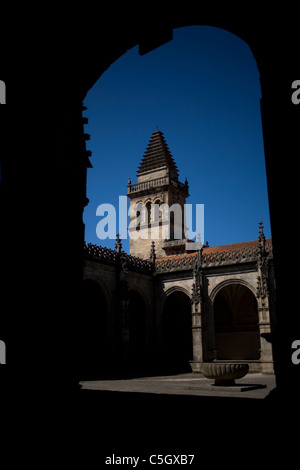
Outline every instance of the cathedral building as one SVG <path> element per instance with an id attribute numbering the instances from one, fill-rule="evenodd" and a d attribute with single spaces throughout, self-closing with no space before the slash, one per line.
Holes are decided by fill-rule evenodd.
<path id="1" fill-rule="evenodd" d="M 272 240 L 264 238 L 263 223 L 259 223 L 257 240 L 212 247 L 188 240 L 185 213 L 185 202 L 189 195 L 188 181 L 180 182 L 178 169 L 161 130 L 156 130 L 152 135 L 137 171 L 137 183 L 128 180 L 127 195 L 130 201 L 130 254 L 122 250 L 121 240 L 117 238 L 114 250 L 97 245 L 86 244 L 84 248 L 84 270 L 83 295 L 85 318 L 82 328 L 82 352 L 81 365 L 83 374 L 97 376 L 122 372 L 142 373 L 188 371 L 201 372 L 202 363 L 214 361 L 248 362 L 250 372 L 274 373 L 272 347 L 269 338 L 276 320 L 275 313 L 275 284 L 273 263 Z"/>

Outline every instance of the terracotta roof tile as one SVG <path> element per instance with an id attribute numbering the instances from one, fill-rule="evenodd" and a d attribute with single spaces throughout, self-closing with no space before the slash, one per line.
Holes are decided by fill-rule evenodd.
<path id="1" fill-rule="evenodd" d="M 257 239 L 252 241 L 235 243 L 233 244 L 222 245 L 210 247 L 203 248 L 203 254 L 219 253 L 223 252 L 232 251 L 236 251 L 251 248 L 257 246 L 259 242 Z M 185 253 L 177 255 L 173 255 L 155 259 L 158 261 L 169 259 L 178 259 L 186 257 L 197 257 L 196 251 L 191 253 Z M 272 244 L 272 239 L 267 237 L 266 244 Z"/>

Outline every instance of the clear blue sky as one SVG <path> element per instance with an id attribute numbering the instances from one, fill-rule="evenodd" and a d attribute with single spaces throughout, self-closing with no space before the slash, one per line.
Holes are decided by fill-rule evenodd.
<path id="1" fill-rule="evenodd" d="M 189 180 L 190 196 L 186 202 L 193 204 L 205 204 L 204 235 L 210 246 L 258 239 L 258 222 L 262 219 L 266 236 L 271 237 L 260 108 L 261 91 L 257 66 L 249 46 L 235 35 L 221 29 L 203 26 L 174 29 L 174 40 L 143 56 L 139 55 L 137 46 L 128 51 L 105 72 L 89 92 L 84 102 L 88 109 L 83 114 L 90 119 L 84 130 L 92 136 L 87 146 L 92 152 L 91 162 L 94 169 L 88 169 L 87 197 L 90 201 L 84 212 L 85 232 L 85 241 L 113 248 L 116 242 L 112 240 L 98 240 L 96 233 L 96 226 L 100 219 L 96 214 L 97 206 L 103 203 L 113 204 L 118 211 L 118 195 L 126 195 L 128 176 L 135 184 L 137 169 L 152 134 L 158 126 L 163 133 L 179 169 L 180 181 Z M 123 248 L 128 252 L 129 240 L 123 240 Z"/>

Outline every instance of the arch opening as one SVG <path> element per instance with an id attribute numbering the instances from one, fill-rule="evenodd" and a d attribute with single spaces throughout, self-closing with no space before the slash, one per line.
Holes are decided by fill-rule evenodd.
<path id="1" fill-rule="evenodd" d="M 238 283 L 229 284 L 221 288 L 215 297 L 213 306 L 214 318 L 216 358 L 220 360 L 260 360 L 260 338 L 259 334 L 257 301 L 252 291 L 247 287 Z"/>
<path id="2" fill-rule="evenodd" d="M 123 334 L 125 354 L 125 358 L 127 361 L 127 365 L 131 372 L 136 373 L 142 372 L 146 365 L 147 340 L 146 335 L 146 306 L 143 298 L 136 290 L 130 290 L 128 294 L 128 314 L 125 322 Z"/>
<path id="3" fill-rule="evenodd" d="M 82 302 L 82 309 L 83 315 L 81 316 L 80 333 L 79 367 L 81 378 L 94 378 L 104 375 L 109 369 L 109 358 L 108 347 L 107 326 L 108 304 L 105 293 L 101 286 L 95 280 L 87 279 L 82 282 L 81 300 Z"/>
<path id="4" fill-rule="evenodd" d="M 165 368 L 171 372 L 179 372 L 190 371 L 190 366 L 189 361 L 191 361 L 193 357 L 192 338 L 192 331 L 191 308 L 190 299 L 188 295 L 181 291 L 175 289 L 167 298 L 163 307 L 162 317 L 163 335 L 163 360 Z"/>
<path id="5" fill-rule="evenodd" d="M 213 26 L 196 25 L 174 28 L 174 40 L 143 56 L 138 56 L 138 46 L 133 47 L 112 64 L 103 74 L 85 98 L 88 114 L 89 123 L 86 129 L 92 136 L 89 146 L 94 157 L 104 154 L 105 158 L 93 159 L 93 170 L 88 170 L 88 197 L 90 201 L 84 212 L 86 242 L 100 243 L 95 234 L 95 209 L 101 201 L 106 200 L 118 207 L 118 196 L 125 187 L 127 175 L 133 176 L 155 124 L 163 131 L 180 170 L 188 176 L 191 193 L 189 204 L 210 201 L 210 211 L 205 213 L 205 225 L 211 233 L 205 232 L 210 245 L 219 245 L 256 238 L 257 220 L 263 220 L 266 234 L 270 233 L 269 213 L 261 122 L 260 105 L 261 92 L 257 65 L 249 45 L 232 31 Z M 98 185 L 97 174 L 104 173 L 115 177 L 104 179 Z M 115 240 L 104 239 L 102 243 L 113 249 Z M 129 252 L 129 239 L 123 239 L 123 248 Z M 222 231 L 222 238 L 218 238 L 221 225 L 228 228 L 228 233 Z M 198 186 L 202 188 L 200 195 L 195 191 Z M 238 198 L 244 202 L 237 206 L 236 202 Z M 204 157 L 199 159 L 199 149 Z M 245 181 L 245 168 L 248 176 Z"/>

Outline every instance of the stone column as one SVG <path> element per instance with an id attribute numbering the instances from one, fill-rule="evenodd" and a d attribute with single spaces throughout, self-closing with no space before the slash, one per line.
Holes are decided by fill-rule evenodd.
<path id="1" fill-rule="evenodd" d="M 193 372 L 201 372 L 201 364 L 203 361 L 203 338 L 202 325 L 203 303 L 203 277 L 201 271 L 200 271 L 202 255 L 202 250 L 203 249 L 199 250 L 196 264 L 194 268 L 194 282 L 192 288 L 191 304 L 192 316 L 192 330 L 193 352 L 193 360 L 191 363 L 191 365 Z"/>
<path id="2" fill-rule="evenodd" d="M 119 283 L 120 307 L 121 336 L 121 363 L 122 367 L 126 367 L 128 365 L 129 355 L 129 323 L 128 300 L 128 285 L 123 272 L 121 272 L 121 276 Z"/>
<path id="3" fill-rule="evenodd" d="M 123 258 L 122 244 L 119 233 L 117 235 L 115 248 L 118 267 L 116 273 L 117 278 L 116 281 L 116 285 L 118 308 L 118 314 L 119 342 L 118 348 L 119 350 L 119 364 L 116 366 L 123 371 L 128 367 L 129 355 L 129 337 L 130 333 L 129 328 L 128 296 L 128 289 L 127 274 L 126 259 Z"/>
<path id="4" fill-rule="evenodd" d="M 295 265 L 295 254 L 298 250 L 292 247 L 292 256 L 288 248 L 291 244 L 291 235 L 297 232 L 298 218 L 294 216 L 298 211 L 299 178 L 297 172 L 297 160 L 295 156 L 295 151 L 299 146 L 299 116 L 300 106 L 293 104 L 291 97 L 293 92 L 292 83 L 299 74 L 299 62 L 294 59 L 297 49 L 298 29 L 290 28 L 289 35 L 285 38 L 275 32 L 264 36 L 267 41 L 266 47 L 262 46 L 262 40 L 252 38 L 251 50 L 257 50 L 256 57 L 259 69 L 262 95 L 261 102 L 261 112 L 270 213 L 272 232 L 272 242 L 274 253 L 274 265 L 276 284 L 276 320 L 272 326 L 272 342 L 274 365 L 276 377 L 276 394 L 288 397 L 289 401 L 294 398 L 298 404 L 300 392 L 300 381 L 299 366 L 294 366 L 291 361 L 291 345 L 294 339 L 299 336 L 300 326 L 300 316 L 297 308 L 299 285 L 298 276 L 291 275 Z M 284 154 L 284 164 L 281 163 Z"/>
<path id="5" fill-rule="evenodd" d="M 264 237 L 262 222 L 260 222 L 259 233 L 259 252 L 258 256 L 257 299 L 258 307 L 259 329 L 261 348 L 261 364 L 263 373 L 274 373 L 273 357 L 272 346 L 268 339 L 270 337 L 271 329 L 269 306 L 268 279 L 268 259 L 267 261 L 268 254 L 265 247 L 265 235 Z"/>
<path id="6" fill-rule="evenodd" d="M 262 373 L 274 373 L 273 360 L 272 346 L 268 339 L 271 332 L 271 328 L 269 314 L 269 306 L 268 298 L 258 298 L 258 303 L 259 325 L 259 329 L 261 348 L 261 353 Z"/>
<path id="7" fill-rule="evenodd" d="M 193 360 L 191 365 L 193 372 L 200 372 L 200 365 L 203 361 L 203 356 L 202 333 L 202 325 L 201 312 L 197 312 L 197 305 L 192 303 L 192 330 L 193 352 Z"/>

